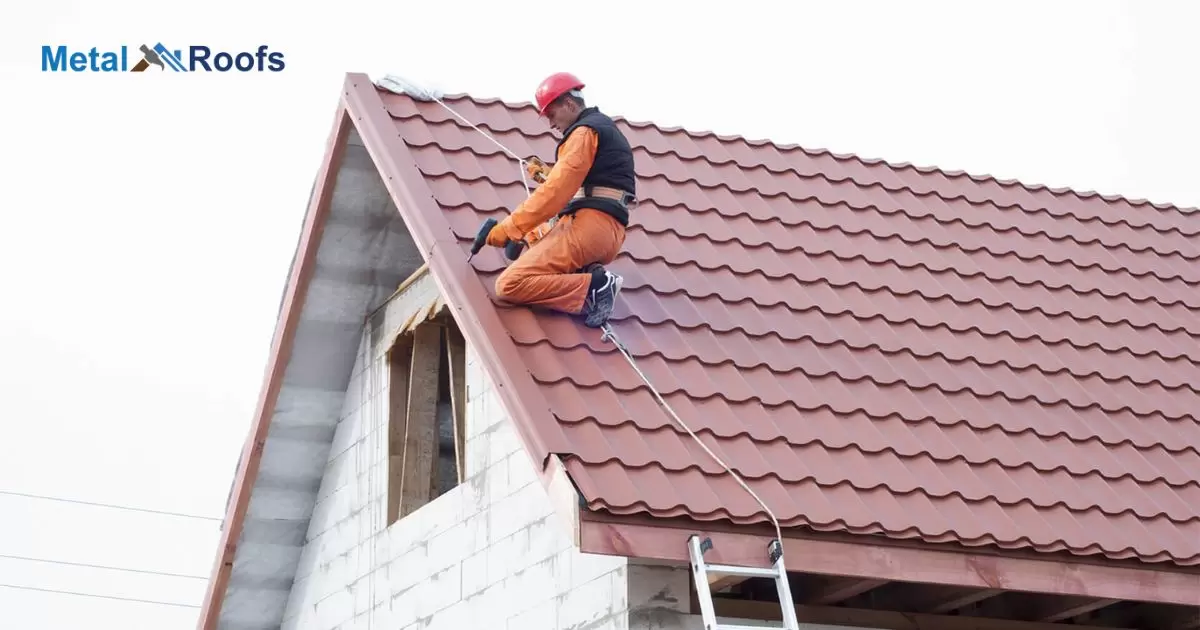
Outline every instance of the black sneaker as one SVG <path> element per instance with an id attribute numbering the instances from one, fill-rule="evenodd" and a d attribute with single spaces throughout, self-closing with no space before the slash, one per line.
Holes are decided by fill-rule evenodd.
<path id="1" fill-rule="evenodd" d="M 602 273 L 605 271 L 603 265 L 598 262 L 592 262 L 579 269 L 579 273 L 595 274 L 596 272 Z M 582 312 L 586 314 L 591 310 L 593 302 L 593 291 L 588 291 L 585 300 L 584 307 Z"/>
<path id="2" fill-rule="evenodd" d="M 605 324 L 613 312 L 616 298 L 623 284 L 623 278 L 605 269 L 603 273 L 605 278 L 601 286 L 590 292 L 587 301 L 585 325 L 592 328 L 599 328 Z"/>

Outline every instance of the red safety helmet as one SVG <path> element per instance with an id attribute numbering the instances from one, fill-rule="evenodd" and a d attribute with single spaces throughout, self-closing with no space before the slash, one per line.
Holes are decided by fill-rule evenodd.
<path id="1" fill-rule="evenodd" d="M 542 81 L 536 90 L 535 97 L 539 113 L 544 115 L 549 105 L 562 95 L 572 90 L 582 88 L 586 85 L 574 75 L 566 72 L 560 72 L 551 75 Z"/>

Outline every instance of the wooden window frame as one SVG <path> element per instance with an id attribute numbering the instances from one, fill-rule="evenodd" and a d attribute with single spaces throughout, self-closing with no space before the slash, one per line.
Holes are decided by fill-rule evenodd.
<path id="1" fill-rule="evenodd" d="M 452 317 L 443 311 L 440 315 L 419 323 L 398 335 L 386 354 L 388 378 L 388 459 L 387 526 L 395 523 L 440 496 L 439 435 L 439 407 L 442 371 L 447 370 L 450 413 L 454 450 L 453 458 L 457 476 L 453 485 L 461 484 L 465 478 L 465 413 L 466 409 L 465 340 Z"/>

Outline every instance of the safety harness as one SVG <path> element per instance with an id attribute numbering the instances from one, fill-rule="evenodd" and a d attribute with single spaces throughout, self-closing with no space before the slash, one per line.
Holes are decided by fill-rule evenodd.
<path id="1" fill-rule="evenodd" d="M 556 150 L 556 155 L 572 132 L 579 127 L 589 127 L 597 133 L 598 143 L 592 167 L 584 180 L 582 188 L 557 216 L 571 215 L 581 208 L 592 208 L 610 215 L 624 227 L 628 227 L 630 210 L 636 203 L 636 178 L 631 147 L 612 119 L 593 106 L 584 109 L 576 121 L 565 130 Z"/>

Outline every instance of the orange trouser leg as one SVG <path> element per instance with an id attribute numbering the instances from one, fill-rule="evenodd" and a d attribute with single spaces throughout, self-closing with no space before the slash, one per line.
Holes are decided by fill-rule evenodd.
<path id="1" fill-rule="evenodd" d="M 542 307 L 573 314 L 581 313 L 591 278 L 591 274 L 578 272 L 581 268 L 592 263 L 608 264 L 615 259 L 625 241 L 625 230 L 615 219 L 600 211 L 583 208 L 573 215 L 562 217 L 552 229 L 497 278 L 496 289 L 498 297 L 511 303 Z"/>

